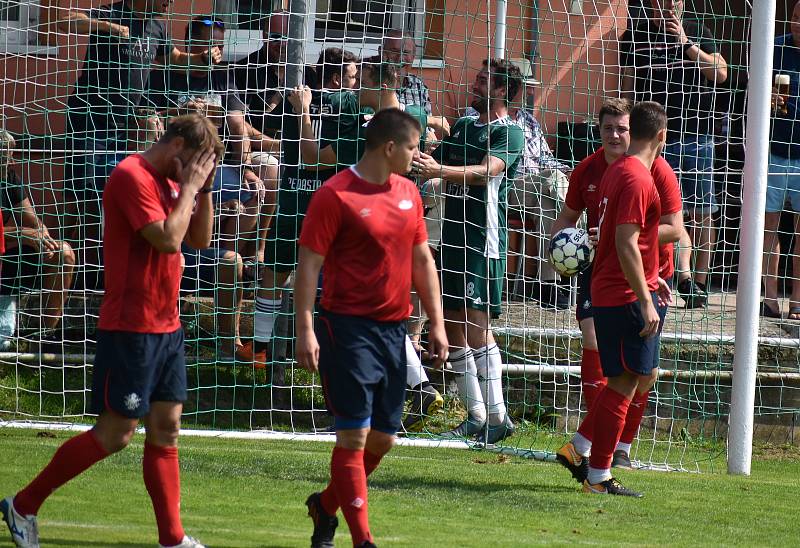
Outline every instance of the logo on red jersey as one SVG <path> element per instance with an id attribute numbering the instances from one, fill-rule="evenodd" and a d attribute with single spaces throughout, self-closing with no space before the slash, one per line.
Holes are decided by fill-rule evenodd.
<path id="1" fill-rule="evenodd" d="M 405 199 L 401 201 L 400 201 L 398 205 L 399 209 L 404 210 L 408 210 L 412 208 L 414 203 L 410 200 Z"/>

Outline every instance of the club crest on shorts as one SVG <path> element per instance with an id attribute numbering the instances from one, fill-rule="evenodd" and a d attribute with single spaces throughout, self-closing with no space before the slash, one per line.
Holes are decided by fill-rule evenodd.
<path id="1" fill-rule="evenodd" d="M 126 408 L 130 411 L 137 409 L 140 405 L 142 400 L 136 393 L 131 393 L 126 395 L 123 402 Z"/>

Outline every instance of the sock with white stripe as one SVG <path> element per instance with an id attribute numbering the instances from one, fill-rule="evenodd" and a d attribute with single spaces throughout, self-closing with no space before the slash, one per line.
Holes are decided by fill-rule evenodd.
<path id="1" fill-rule="evenodd" d="M 267 343 L 271 340 L 276 319 L 281 307 L 281 299 L 275 300 L 257 297 L 255 304 L 254 327 L 254 341 L 261 343 Z"/>

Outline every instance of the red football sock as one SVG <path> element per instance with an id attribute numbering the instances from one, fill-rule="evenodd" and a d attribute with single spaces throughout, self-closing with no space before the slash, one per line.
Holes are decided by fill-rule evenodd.
<path id="1" fill-rule="evenodd" d="M 582 391 L 586 406 L 587 411 L 591 409 L 599 394 L 607 382 L 602 370 L 599 353 L 597 350 L 588 349 L 584 348 L 582 353 L 581 370 L 581 377 Z"/>
<path id="2" fill-rule="evenodd" d="M 151 499 L 156 519 L 159 536 L 159 543 L 164 546 L 173 546 L 181 543 L 184 537 L 180 514 L 180 482 L 178 452 L 178 447 L 161 447 L 145 442 L 143 462 L 143 476 L 145 485 Z"/>
<path id="3" fill-rule="evenodd" d="M 594 435 L 594 429 L 597 405 L 602 395 L 607 389 L 607 385 L 604 384 L 596 396 L 592 406 L 588 410 L 578 429 L 578 433 L 579 433 L 588 440 L 592 442 Z"/>
<path id="4" fill-rule="evenodd" d="M 367 485 L 364 460 L 364 450 L 353 450 L 340 447 L 334 447 L 331 462 L 331 476 L 337 498 L 340 502 L 342 511 L 350 529 L 353 545 L 357 546 L 365 541 L 372 541 L 372 536 L 369 530 Z"/>
<path id="5" fill-rule="evenodd" d="M 598 399 L 592 411 L 594 418 L 594 428 L 592 449 L 589 464 L 591 468 L 601 470 L 610 469 L 612 460 L 613 452 L 620 437 L 631 401 L 607 386 Z"/>
<path id="6" fill-rule="evenodd" d="M 631 444 L 637 433 L 647 406 L 650 391 L 649 390 L 643 394 L 637 394 L 632 401 L 628 410 L 623 430 L 619 441 L 624 443 Z"/>
<path id="7" fill-rule="evenodd" d="M 332 480 L 325 489 L 321 492 L 320 501 L 325 512 L 330 515 L 335 515 L 340 506 L 337 498 L 335 489 Z M 367 450 L 364 450 L 364 467 L 366 476 L 369 477 L 381 461 L 382 457 L 374 454 Z"/>
<path id="8" fill-rule="evenodd" d="M 97 462 L 105 458 L 109 454 L 98 441 L 91 430 L 70 439 L 60 446 L 49 463 L 39 474 L 36 478 L 15 496 L 14 505 L 18 513 L 22 515 L 36 515 L 40 507 L 47 497 L 58 488 L 83 472 Z"/>

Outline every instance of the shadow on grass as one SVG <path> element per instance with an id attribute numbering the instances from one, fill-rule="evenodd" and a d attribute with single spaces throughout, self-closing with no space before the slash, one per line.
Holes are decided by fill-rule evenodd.
<path id="1" fill-rule="evenodd" d="M 79 540 L 50 538 L 45 540 L 47 546 L 54 546 L 71 547 L 75 546 L 88 547 L 132 548 L 152 548 L 153 543 L 135 543 L 120 541 L 121 542 L 93 540 Z M 286 545 L 274 544 L 258 544 L 255 548 L 286 548 Z M 222 544 L 214 542 L 214 548 L 236 548 L 239 544 Z"/>
<path id="2" fill-rule="evenodd" d="M 577 484 L 571 482 L 564 485 L 558 485 L 535 483 L 506 483 L 501 481 L 485 483 L 472 482 L 466 479 L 456 480 L 429 480 L 417 477 L 418 478 L 380 478 L 370 479 L 369 486 L 381 490 L 417 490 L 423 488 L 429 488 L 433 490 L 448 490 L 487 494 L 498 492 L 524 491 L 554 493 L 562 493 L 575 492 Z"/>

